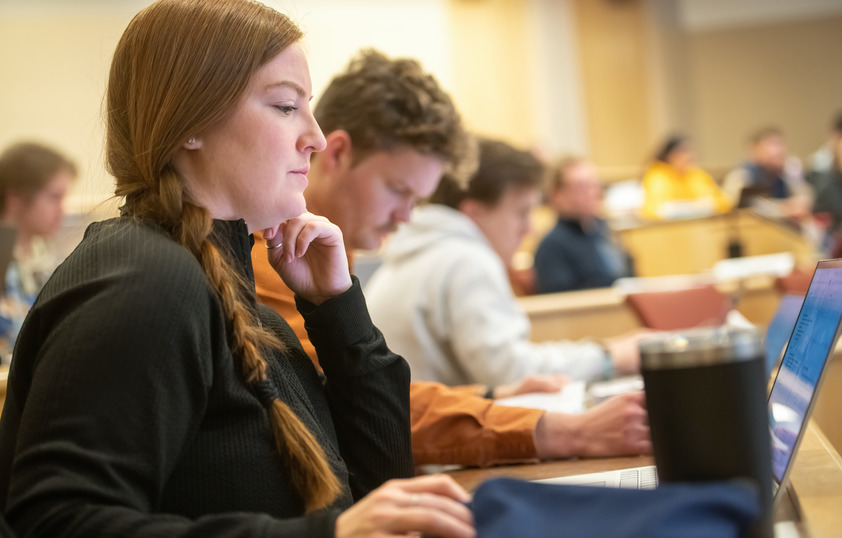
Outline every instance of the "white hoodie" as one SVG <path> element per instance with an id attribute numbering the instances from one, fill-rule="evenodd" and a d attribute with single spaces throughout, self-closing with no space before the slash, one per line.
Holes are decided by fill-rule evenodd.
<path id="1" fill-rule="evenodd" d="M 384 334 L 390 349 L 404 357 L 411 365 L 413 381 L 437 381 L 449 385 L 477 383 L 495 385 L 513 382 L 531 374 L 546 373 L 562 373 L 577 379 L 591 379 L 604 373 L 608 359 L 602 347 L 592 342 L 568 342 L 534 343 L 529 340 L 530 325 L 528 319 L 517 303 L 504 265 L 478 227 L 461 212 L 442 205 L 430 205 L 416 208 L 409 223 L 401 227 L 384 248 L 382 265 L 374 274 L 364 290 L 371 315 L 376 325 Z"/>

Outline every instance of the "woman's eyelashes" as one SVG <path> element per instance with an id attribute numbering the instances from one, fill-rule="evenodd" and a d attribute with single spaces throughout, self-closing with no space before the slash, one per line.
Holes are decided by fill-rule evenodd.
<path id="1" fill-rule="evenodd" d="M 274 105 L 274 109 L 275 108 L 280 111 L 283 115 L 287 116 L 291 114 L 299 108 L 293 105 Z"/>

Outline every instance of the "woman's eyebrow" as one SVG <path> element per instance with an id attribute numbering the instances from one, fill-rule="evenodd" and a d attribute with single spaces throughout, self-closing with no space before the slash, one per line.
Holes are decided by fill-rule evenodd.
<path id="1" fill-rule="evenodd" d="M 288 87 L 294 90 L 300 97 L 305 98 L 312 98 L 312 96 L 308 96 L 307 92 L 298 84 L 291 81 L 286 80 L 268 84 L 265 89 L 269 90 L 273 89 L 277 87 Z"/>

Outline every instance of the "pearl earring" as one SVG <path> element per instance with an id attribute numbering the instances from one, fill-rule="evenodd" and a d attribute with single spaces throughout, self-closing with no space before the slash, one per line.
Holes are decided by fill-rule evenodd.
<path id="1" fill-rule="evenodd" d="M 188 144 L 191 145 L 195 145 L 196 141 L 196 139 L 191 137 L 191 138 L 188 139 Z"/>

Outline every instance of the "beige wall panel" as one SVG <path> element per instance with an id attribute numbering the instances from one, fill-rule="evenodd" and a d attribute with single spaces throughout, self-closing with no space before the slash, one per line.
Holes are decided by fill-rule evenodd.
<path id="1" fill-rule="evenodd" d="M 80 168 L 80 180 L 74 184 L 69 209 L 86 211 L 113 192 L 113 181 L 104 171 L 102 142 L 103 124 L 101 108 L 111 55 L 128 17 L 99 17 L 86 13 L 78 16 L 39 14 L 27 15 L 10 14 L 0 18 L 0 69 L 3 79 L 0 96 L 0 148 L 21 139 L 36 140 L 53 145 L 76 161 Z"/>
<path id="2" fill-rule="evenodd" d="M 707 168 L 726 168 L 741 161 L 744 157 L 746 136 L 753 130 L 766 124 L 776 124 L 785 130 L 793 154 L 806 157 L 823 142 L 831 116 L 842 107 L 842 17 L 832 16 L 826 18 L 696 32 L 689 35 L 688 45 L 691 85 L 693 89 L 693 119 L 700 159 Z"/>
<path id="3" fill-rule="evenodd" d="M 578 0 L 575 4 L 580 45 L 584 92 L 590 139 L 591 156 L 600 167 L 629 167 L 633 170 L 638 169 L 652 150 L 650 99 L 650 41 L 646 34 L 648 13 L 646 2 L 639 0 L 616 2 L 601 0 Z"/>
<path id="4" fill-rule="evenodd" d="M 517 0 L 488 0 L 480 2 L 469 0 L 453 0 L 451 4 L 453 57 L 453 96 L 470 128 L 476 132 L 526 147 L 533 141 L 533 120 L 527 100 L 531 94 L 527 35 L 527 14 L 524 2 Z"/>

